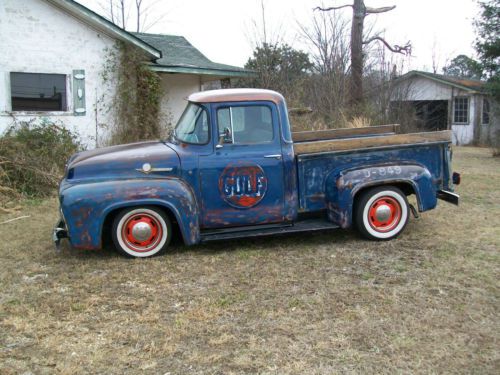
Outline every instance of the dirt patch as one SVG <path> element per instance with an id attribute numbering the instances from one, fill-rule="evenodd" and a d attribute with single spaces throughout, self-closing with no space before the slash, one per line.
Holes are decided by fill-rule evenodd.
<path id="1" fill-rule="evenodd" d="M 175 247 L 168 255 L 144 260 L 125 259 L 111 251 L 81 252 L 64 249 L 61 255 L 54 254 L 50 238 L 51 228 L 57 217 L 56 200 L 25 202 L 18 212 L 0 214 L 0 222 L 22 215 L 31 217 L 0 225 L 0 348 L 0 373 L 108 373 L 200 374 L 263 373 L 281 374 L 368 373 L 497 373 L 500 364 L 499 337 L 500 160 L 491 157 L 488 149 L 456 148 L 454 169 L 462 172 L 463 183 L 458 190 L 463 199 L 459 208 L 440 201 L 438 208 L 410 222 L 404 234 L 397 240 L 381 243 L 368 242 L 349 231 L 276 237 L 254 240 L 214 243 L 209 246 Z"/>

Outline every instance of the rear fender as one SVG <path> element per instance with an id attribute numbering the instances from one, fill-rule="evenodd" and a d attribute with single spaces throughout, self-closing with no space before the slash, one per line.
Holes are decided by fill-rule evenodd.
<path id="1" fill-rule="evenodd" d="M 170 210 L 177 220 L 185 244 L 189 245 L 198 243 L 200 238 L 199 223 L 199 211 L 193 191 L 188 184 L 176 178 L 160 179 L 120 180 L 73 185 L 62 192 L 61 205 L 71 243 L 75 248 L 88 249 L 98 249 L 102 247 L 103 226 L 107 216 L 116 210 L 127 207 L 151 205 L 163 207 Z"/>
<path id="2" fill-rule="evenodd" d="M 327 178 L 325 188 L 328 213 L 329 219 L 336 223 L 343 228 L 351 227 L 352 223 L 352 210 L 356 195 L 358 193 L 365 188 L 383 185 L 399 185 L 403 184 L 408 185 L 412 192 L 416 194 L 419 211 L 424 211 L 429 210 L 435 207 L 437 203 L 437 199 L 436 190 L 433 183 L 431 173 L 423 166 L 415 164 L 383 164 L 381 165 L 363 167 L 345 170 L 330 174 Z"/>

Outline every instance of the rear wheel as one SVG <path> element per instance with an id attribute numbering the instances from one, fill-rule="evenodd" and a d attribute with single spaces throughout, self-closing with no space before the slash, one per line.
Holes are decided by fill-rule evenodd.
<path id="1" fill-rule="evenodd" d="M 355 216 L 355 222 L 360 233 L 366 238 L 373 240 L 389 240 L 398 236 L 404 230 L 409 218 L 409 206 L 405 194 L 399 189 L 395 187 L 378 187 L 369 190 L 363 193 L 356 205 L 354 214 Z"/>
<path id="2" fill-rule="evenodd" d="M 135 207 L 122 210 L 114 219 L 112 229 L 112 236 L 114 244 L 118 251 L 127 256 L 136 257 L 149 257 L 157 254 L 165 250 L 170 242 L 172 235 L 172 229 L 170 221 L 167 215 L 162 211 L 153 207 Z"/>

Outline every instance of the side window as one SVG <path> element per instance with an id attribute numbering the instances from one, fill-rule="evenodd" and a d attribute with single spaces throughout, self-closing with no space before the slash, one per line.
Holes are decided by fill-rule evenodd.
<path id="1" fill-rule="evenodd" d="M 209 139 L 209 131 L 208 116 L 206 110 L 201 106 L 191 102 L 186 108 L 175 129 L 175 135 L 177 139 L 184 142 L 194 144 L 206 144 Z"/>
<path id="2" fill-rule="evenodd" d="M 224 137 L 224 143 L 245 144 L 252 144 L 270 142 L 274 139 L 271 109 L 267 106 L 263 105 L 257 105 L 255 106 L 237 106 L 222 108 L 217 111 L 217 116 L 219 135 Z"/>

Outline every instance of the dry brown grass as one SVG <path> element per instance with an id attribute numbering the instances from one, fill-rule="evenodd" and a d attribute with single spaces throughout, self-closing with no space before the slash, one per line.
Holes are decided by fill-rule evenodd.
<path id="1" fill-rule="evenodd" d="M 76 252 L 65 249 L 61 255 L 54 254 L 50 240 L 51 225 L 57 217 L 56 200 L 24 204 L 21 213 L 0 215 L 0 221 L 22 214 L 32 217 L 0 226 L 2 242 L 0 254 L 0 374 L 15 374 L 30 371 L 37 374 L 68 373 L 236 374 L 245 373 L 282 374 L 381 373 L 497 373 L 500 367 L 499 338 L 500 161 L 486 149 L 462 148 L 456 150 L 455 169 L 463 172 L 462 205 L 458 208 L 441 202 L 437 209 L 411 221 L 404 235 L 396 241 L 377 243 L 360 240 L 354 233 L 341 231 L 215 244 L 191 248 L 177 247 L 168 255 L 146 260 L 127 260 L 111 252 Z"/>

